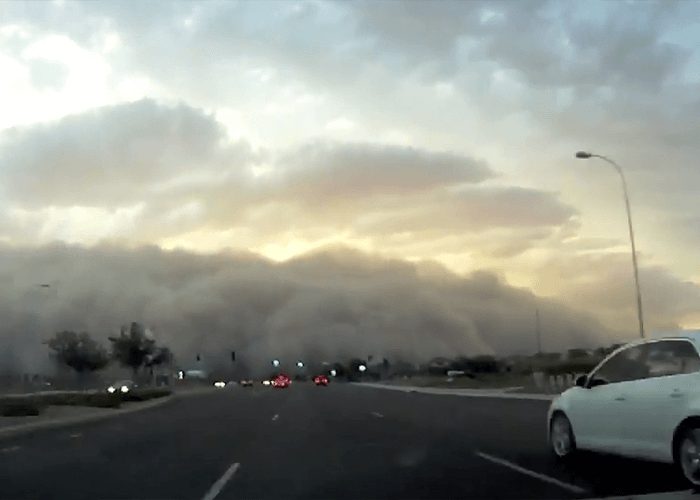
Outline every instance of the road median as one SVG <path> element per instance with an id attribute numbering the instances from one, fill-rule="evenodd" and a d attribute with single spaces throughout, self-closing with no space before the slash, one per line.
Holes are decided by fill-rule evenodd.
<path id="1" fill-rule="evenodd" d="M 124 402 L 118 407 L 83 406 L 77 405 L 48 405 L 41 413 L 28 416 L 18 416 L 0 417 L 0 439 L 11 437 L 40 430 L 57 428 L 77 424 L 88 423 L 155 408 L 169 403 L 178 398 L 213 392 L 208 388 L 200 388 L 174 391 L 165 396 L 139 401 L 136 397 Z M 27 395 L 26 400 L 32 395 Z M 18 401 L 22 398 L 16 397 Z"/>

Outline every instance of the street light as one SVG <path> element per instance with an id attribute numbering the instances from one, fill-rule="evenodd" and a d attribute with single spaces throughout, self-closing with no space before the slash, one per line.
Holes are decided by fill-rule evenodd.
<path id="1" fill-rule="evenodd" d="M 302 368 L 304 367 L 304 363 L 302 361 L 298 361 L 296 364 L 296 365 L 298 368 Z"/>
<path id="2" fill-rule="evenodd" d="M 575 155 L 576 158 L 583 159 L 597 158 L 603 160 L 614 168 L 619 175 L 621 179 L 627 216 L 630 241 L 636 293 L 637 311 L 640 337 L 645 338 L 643 318 L 642 301 L 639 279 L 637 259 L 631 212 L 629 199 L 626 180 L 621 166 L 611 159 L 604 156 L 583 151 L 578 151 Z"/>
<path id="3" fill-rule="evenodd" d="M 361 372 L 365 372 L 367 370 L 367 366 L 363 364 L 361 364 L 358 366 L 358 370 Z"/>
<path id="4" fill-rule="evenodd" d="M 280 361 L 278 359 L 274 359 L 272 362 L 272 364 L 274 367 L 278 367 L 280 365 Z"/>

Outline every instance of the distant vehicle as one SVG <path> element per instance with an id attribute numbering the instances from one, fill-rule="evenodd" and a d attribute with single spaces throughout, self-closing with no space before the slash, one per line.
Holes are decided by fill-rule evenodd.
<path id="1" fill-rule="evenodd" d="M 291 379 L 288 375 L 284 374 L 281 374 L 277 376 L 272 380 L 272 386 L 276 388 L 287 388 L 289 387 L 291 383 Z"/>
<path id="2" fill-rule="evenodd" d="M 316 375 L 313 380 L 316 386 L 326 386 L 329 384 L 329 380 L 327 376 L 325 375 Z"/>
<path id="3" fill-rule="evenodd" d="M 227 384 L 223 381 L 216 381 L 212 384 L 216 387 L 219 388 L 225 388 Z"/>
<path id="4" fill-rule="evenodd" d="M 254 381 L 251 379 L 244 379 L 240 381 L 239 384 L 242 387 L 251 387 L 254 385 Z"/>
<path id="5" fill-rule="evenodd" d="M 108 393 L 112 394 L 117 392 L 125 394 L 137 388 L 137 384 L 131 380 L 122 380 L 114 383 L 108 386 L 106 390 Z"/>
<path id="6" fill-rule="evenodd" d="M 561 459 L 566 459 L 580 449 L 609 453 L 635 458 L 676 464 L 687 480 L 695 486 L 700 486 L 700 333 L 691 333 L 681 336 L 643 341 L 627 345 L 613 352 L 588 374 L 577 377 L 574 387 L 567 390 L 552 402 L 548 415 L 549 442 L 554 454 Z"/>

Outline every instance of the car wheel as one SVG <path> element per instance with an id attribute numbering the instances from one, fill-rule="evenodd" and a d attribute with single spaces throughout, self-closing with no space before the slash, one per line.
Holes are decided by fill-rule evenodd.
<path id="1" fill-rule="evenodd" d="M 696 425 L 692 425 L 683 430 L 680 438 L 677 442 L 676 460 L 686 480 L 696 487 L 700 486 L 700 428 Z"/>
<path id="2" fill-rule="evenodd" d="M 568 418 L 562 413 L 556 413 L 551 420 L 550 429 L 550 442 L 551 448 L 556 457 L 560 459 L 565 459 L 570 457 L 576 452 L 576 443 L 571 424 Z"/>

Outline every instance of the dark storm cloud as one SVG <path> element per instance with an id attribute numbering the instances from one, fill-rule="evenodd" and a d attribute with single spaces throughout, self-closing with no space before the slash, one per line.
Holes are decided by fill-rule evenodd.
<path id="1" fill-rule="evenodd" d="M 586 310 L 595 310 L 601 319 L 613 327 L 624 328 L 636 323 L 636 308 L 632 266 L 629 253 L 619 253 L 585 254 L 547 259 L 537 273 L 543 286 L 543 291 L 557 296 L 564 302 Z M 681 320 L 696 313 L 700 295 L 700 286 L 696 283 L 680 278 L 662 266 L 650 264 L 640 267 L 640 279 L 647 330 L 652 331 L 670 331 L 678 328 Z"/>
<path id="2" fill-rule="evenodd" d="M 345 249 L 328 250 L 279 265 L 247 254 L 194 255 L 181 252 L 167 253 L 154 247 L 128 250 L 102 246 L 91 249 L 66 246 L 52 246 L 33 249 L 0 248 L 0 312 L 4 320 L 0 332 L 4 346 L 14 353 L 15 363 L 28 371 L 46 362 L 46 347 L 39 342 L 55 331 L 68 328 L 89 331 L 103 339 L 124 323 L 136 319 L 152 327 L 158 340 L 172 346 L 184 364 L 199 351 L 213 360 L 232 349 L 255 370 L 263 371 L 272 357 L 321 361 L 370 355 L 417 361 L 439 355 L 452 356 L 460 354 L 530 352 L 535 348 L 532 336 L 534 307 L 540 307 L 548 322 L 542 333 L 548 337 L 548 350 L 606 342 L 608 332 L 591 318 L 551 301 L 537 298 L 529 292 L 509 287 L 494 276 L 483 272 L 462 279 L 443 269 L 388 260 Z M 51 289 L 36 288 L 36 283 L 52 283 Z"/>

